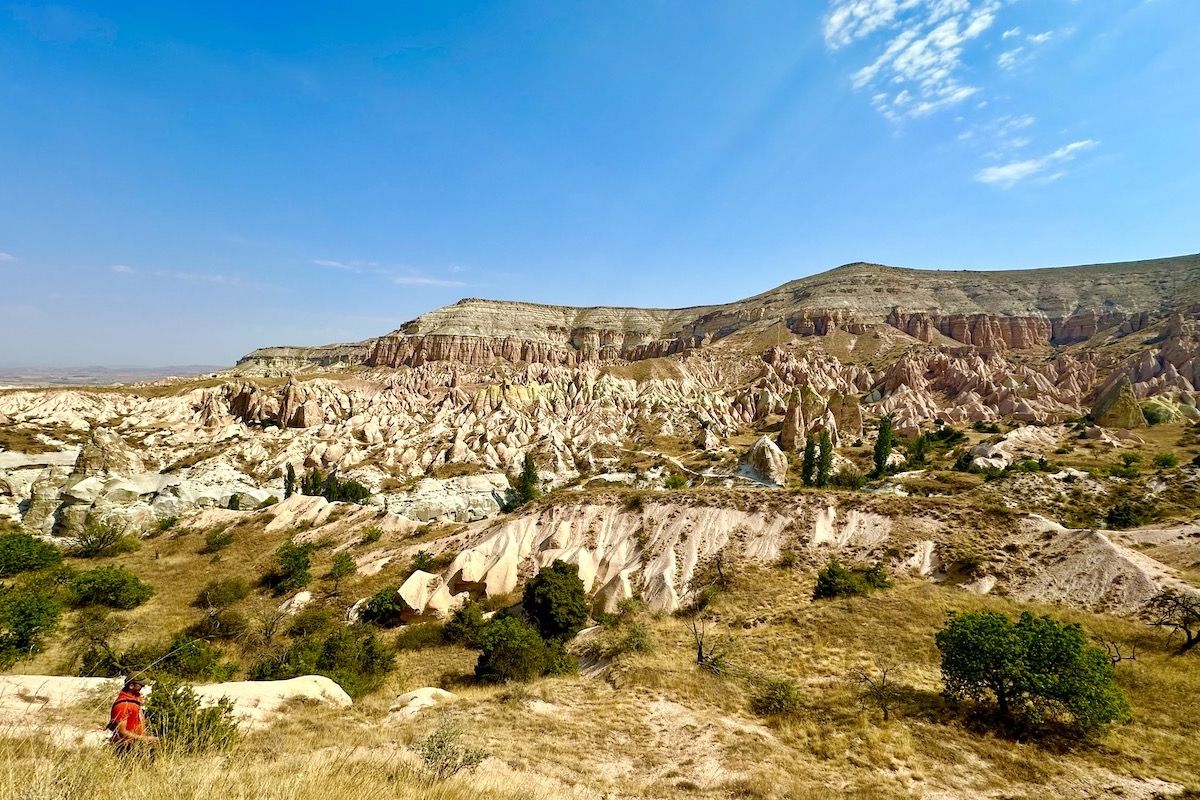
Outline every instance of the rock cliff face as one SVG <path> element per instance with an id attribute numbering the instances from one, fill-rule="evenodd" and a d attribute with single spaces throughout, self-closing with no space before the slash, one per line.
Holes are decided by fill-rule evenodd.
<path id="1" fill-rule="evenodd" d="M 1200 255 L 1147 261 L 1020 271 L 929 271 L 857 263 L 786 284 L 763 294 L 729 304 L 677 309 L 581 308 L 471 299 L 425 314 L 384 336 L 358 343 L 301 348 L 273 347 L 255 351 L 238 362 L 242 370 L 266 372 L 346 365 L 397 367 L 444 361 L 476 366 L 505 362 L 574 366 L 581 363 L 656 358 L 703 347 L 740 331 L 779 323 L 800 336 L 825 336 L 841 331 L 858 335 L 884 325 L 927 343 L 951 340 L 987 353 L 1068 345 L 1089 340 L 1106 330 L 1122 335 L 1142 330 L 1176 311 L 1192 317 L 1200 310 Z"/>

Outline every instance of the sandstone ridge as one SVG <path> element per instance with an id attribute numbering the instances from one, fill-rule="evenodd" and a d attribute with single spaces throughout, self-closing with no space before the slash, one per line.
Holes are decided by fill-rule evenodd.
<path id="1" fill-rule="evenodd" d="M 744 329 L 783 324 L 793 335 L 822 336 L 841 331 L 858 334 L 883 325 L 926 343 L 948 340 L 989 352 L 1067 345 L 1087 341 L 1103 331 L 1137 332 L 1178 311 L 1190 316 L 1200 309 L 1200 254 L 1135 262 L 1025 270 L 989 271 L 920 270 L 861 263 L 846 265 L 734 303 L 672 309 L 562 306 L 469 298 L 420 316 L 388 334 L 361 342 L 313 347 L 268 347 L 250 353 L 237 364 L 245 372 L 363 365 L 388 368 L 443 361 L 481 366 L 502 361 L 564 365 L 661 357 L 704 347 Z"/>

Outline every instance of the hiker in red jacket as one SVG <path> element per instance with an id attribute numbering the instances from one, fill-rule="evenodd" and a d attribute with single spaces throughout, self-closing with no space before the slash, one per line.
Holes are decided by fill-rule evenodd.
<path id="1" fill-rule="evenodd" d="M 145 722 L 142 710 L 142 700 L 141 695 L 144 685 L 139 679 L 131 677 L 127 680 L 111 707 L 108 729 L 112 731 L 112 743 L 117 754 L 123 755 L 140 750 L 148 751 L 157 743 L 158 738 L 145 732 Z"/>

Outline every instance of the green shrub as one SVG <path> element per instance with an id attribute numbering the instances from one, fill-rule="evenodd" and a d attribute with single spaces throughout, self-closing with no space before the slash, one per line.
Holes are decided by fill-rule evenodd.
<path id="1" fill-rule="evenodd" d="M 435 563 L 435 557 L 427 551 L 421 550 L 416 553 L 411 560 L 409 566 L 409 574 L 418 571 L 433 572 L 436 568 Z"/>
<path id="2" fill-rule="evenodd" d="M 382 528 L 378 526 L 367 526 L 362 530 L 361 539 L 361 544 L 374 544 L 378 542 L 382 539 L 384 532 Z"/>
<path id="3" fill-rule="evenodd" d="M 1169 411 L 1161 405 L 1154 403 L 1149 403 L 1142 406 L 1141 409 L 1147 422 L 1151 426 L 1168 422 L 1170 421 L 1171 415 Z"/>
<path id="4" fill-rule="evenodd" d="M 1153 461 L 1154 468 L 1163 469 L 1171 469 L 1177 467 L 1179 462 L 1178 458 L 1174 453 L 1163 452 L 1155 455 Z"/>
<path id="5" fill-rule="evenodd" d="M 301 479 L 300 490 L 302 494 L 312 496 L 321 496 L 331 502 L 352 502 L 361 504 L 370 497 L 371 491 L 356 480 L 340 480 L 334 471 L 327 474 L 315 467 Z"/>
<path id="6" fill-rule="evenodd" d="M 480 633 L 487 624 L 482 607 L 470 599 L 465 604 L 455 611 L 442 630 L 443 636 L 447 642 L 458 644 L 469 647 L 478 647 Z"/>
<path id="7" fill-rule="evenodd" d="M 308 585 L 311 581 L 311 553 L 314 547 L 310 544 L 301 545 L 286 541 L 276 550 L 274 567 L 265 577 L 266 582 L 272 589 L 276 595 L 281 595 Z"/>
<path id="8" fill-rule="evenodd" d="M 946 698 L 955 701 L 968 700 L 994 702 L 998 717 L 1011 730 L 1018 726 L 1037 733 L 1047 723 L 1067 724 L 1077 735 L 1088 737 L 1102 732 L 1110 723 L 1129 720 L 1129 705 L 1114 679 L 1114 667 L 1105 650 L 1088 643 L 1081 626 L 1061 623 L 1049 617 L 1023 613 L 1016 624 L 1003 614 L 991 612 L 951 613 L 945 626 L 934 637 L 942 656 L 941 668 Z"/>
<path id="9" fill-rule="evenodd" d="M 818 572 L 813 598 L 820 599 L 865 595 L 874 589 L 889 588 L 891 583 L 882 565 L 877 563 L 867 567 L 847 569 L 834 556 L 823 569 Z"/>
<path id="10" fill-rule="evenodd" d="M 60 551 L 53 545 L 26 533 L 13 531 L 0 534 L 0 578 L 7 578 L 22 572 L 37 570 L 61 563 L 62 557 Z"/>
<path id="11" fill-rule="evenodd" d="M 799 562 L 799 556 L 795 550 L 787 549 L 780 552 L 779 558 L 776 563 L 776 566 L 781 569 L 793 569 Z"/>
<path id="12" fill-rule="evenodd" d="M 830 478 L 830 485 L 839 488 L 854 490 L 861 489 L 867 482 L 867 476 L 863 475 L 860 471 L 852 466 L 846 466 L 841 469 Z"/>
<path id="13" fill-rule="evenodd" d="M 588 618 L 588 606 L 586 593 L 578 572 L 578 566 L 561 561 L 557 561 L 542 569 L 527 583 L 523 595 L 522 606 L 544 639 L 561 641 L 571 638 L 583 628 Z"/>
<path id="14" fill-rule="evenodd" d="M 250 591 L 249 585 L 242 578 L 227 578 L 210 581 L 204 585 L 193 602 L 194 606 L 207 609 L 224 609 L 242 600 L 248 596 Z"/>
<path id="15" fill-rule="evenodd" d="M 417 751 L 432 779 L 436 781 L 444 780 L 463 771 L 473 771 L 487 756 L 486 752 L 465 746 L 461 742 L 463 731 L 457 724 L 452 722 L 449 717 L 443 716 L 435 730 L 417 746 Z"/>
<path id="16" fill-rule="evenodd" d="M 241 496 L 235 493 L 230 496 L 228 503 L 228 509 L 238 511 L 240 510 L 241 502 Z"/>
<path id="17" fill-rule="evenodd" d="M 357 573 L 357 565 L 348 552 L 340 552 L 334 559 L 327 577 L 335 582 L 333 590 L 334 594 L 338 593 L 340 589 L 340 581 Z"/>
<path id="18" fill-rule="evenodd" d="M 286 632 L 289 637 L 298 638 L 308 637 L 323 633 L 332 629 L 337 623 L 334 613 L 330 609 L 323 607 L 309 607 L 297 612 L 290 622 Z"/>
<path id="19" fill-rule="evenodd" d="M 202 554 L 214 554 L 227 547 L 234 541 L 235 535 L 233 531 L 221 528 L 217 528 L 208 532 L 205 537 L 205 545 L 198 551 Z"/>
<path id="20" fill-rule="evenodd" d="M 1147 521 L 1147 515 L 1141 506 L 1128 501 L 1120 501 L 1111 506 L 1106 514 L 1106 524 L 1109 529 L 1120 530 L 1136 527 Z"/>
<path id="21" fill-rule="evenodd" d="M 163 533 L 174 527 L 178 521 L 178 517 L 174 515 L 169 515 L 156 520 L 152 527 L 152 531 L 155 533 Z"/>
<path id="22" fill-rule="evenodd" d="M 156 652 L 161 654 L 145 663 L 134 665 L 144 669 L 150 669 L 183 679 L 198 680 L 227 680 L 234 672 L 234 665 L 223 660 L 221 650 L 211 643 L 188 632 L 181 632 L 171 639 L 167 645 Z M 126 654 L 126 660 L 135 662 L 139 652 Z M 148 656 L 156 655 L 152 648 L 141 652 Z"/>
<path id="23" fill-rule="evenodd" d="M 67 587 L 71 605 L 76 608 L 85 606 L 98 605 L 118 609 L 133 609 L 145 602 L 153 595 L 153 588 L 126 569 L 119 567 L 101 567 L 79 573 L 72 578 Z"/>
<path id="24" fill-rule="evenodd" d="M 44 641 L 56 628 L 62 608 L 54 595 L 24 587 L 0 587 L 0 667 L 6 668 L 21 659 L 30 657 L 41 651 Z"/>
<path id="25" fill-rule="evenodd" d="M 263 660 L 251 669 L 250 678 L 257 680 L 272 680 L 292 678 L 308 674 L 321 674 L 333 680 L 353 697 L 357 698 L 378 687 L 384 678 L 394 667 L 395 653 L 371 629 L 364 626 L 349 626 L 335 629 L 322 636 L 313 636 L 296 640 L 280 657 Z"/>
<path id="26" fill-rule="evenodd" d="M 403 622 L 402 615 L 407 609 L 398 594 L 398 586 L 387 586 L 380 589 L 371 596 L 361 609 L 360 618 L 363 622 L 384 627 L 393 627 Z"/>
<path id="27" fill-rule="evenodd" d="M 475 675 L 479 680 L 489 682 L 525 681 L 545 675 L 551 667 L 551 655 L 545 642 L 533 626 L 515 617 L 496 618 L 485 626 L 478 636 L 480 654 L 475 669 Z"/>
<path id="28" fill-rule="evenodd" d="M 76 538 L 72 554 L 81 558 L 92 558 L 109 556 L 136 551 L 140 545 L 136 537 L 126 533 L 125 529 L 112 522 L 95 518 L 89 518 Z"/>
<path id="29" fill-rule="evenodd" d="M 795 682 L 788 678 L 768 678 L 763 680 L 753 695 L 750 702 L 751 708 L 755 714 L 765 717 L 778 716 L 795 712 L 799 708 L 801 699 L 799 690 Z"/>
<path id="30" fill-rule="evenodd" d="M 689 484 L 687 477 L 678 473 L 672 473 L 665 481 L 665 487 L 670 490 L 679 490 L 687 488 Z"/>
<path id="31" fill-rule="evenodd" d="M 215 704 L 202 707 L 199 698 L 189 685 L 168 681 L 156 685 L 145 702 L 144 709 L 148 732 L 160 738 L 162 748 L 187 754 L 229 749 L 238 738 L 238 729 L 232 703 L 228 698 L 222 698 Z"/>
<path id="32" fill-rule="evenodd" d="M 419 650 L 444 645 L 446 641 L 444 636 L 443 623 L 431 621 L 403 626 L 393 642 L 397 650 Z"/>
<path id="33" fill-rule="evenodd" d="M 256 506 L 256 510 L 262 510 L 270 507 L 278 503 L 279 501 L 278 497 L 274 495 L 270 495 Z"/>
<path id="34" fill-rule="evenodd" d="M 653 648 L 653 639 L 649 629 L 643 622 L 632 622 L 618 641 L 616 647 L 616 654 L 631 653 L 641 653 L 650 652 Z"/>

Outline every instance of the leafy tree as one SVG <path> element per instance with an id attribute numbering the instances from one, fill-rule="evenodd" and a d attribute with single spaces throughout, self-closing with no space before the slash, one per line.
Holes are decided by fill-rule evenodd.
<path id="1" fill-rule="evenodd" d="M 296 589 L 302 588 L 311 582 L 311 553 L 313 548 L 311 544 L 300 545 L 287 541 L 277 549 L 275 555 L 275 564 L 272 570 L 266 577 L 266 582 L 278 596 Z"/>
<path id="2" fill-rule="evenodd" d="M 293 495 L 296 489 L 296 473 L 292 464 L 288 463 L 285 471 L 284 492 L 285 499 Z"/>
<path id="3" fill-rule="evenodd" d="M 583 628 L 588 618 L 588 605 L 583 583 L 579 577 L 577 565 L 558 560 L 538 572 L 536 576 L 526 584 L 523 595 L 522 606 L 544 639 L 563 641 L 571 638 Z"/>
<path id="4" fill-rule="evenodd" d="M 831 436 L 828 430 L 822 430 L 819 442 L 819 451 L 816 481 L 817 487 L 824 487 L 829 484 L 833 460 L 833 448 Z"/>
<path id="5" fill-rule="evenodd" d="M 814 475 L 816 467 L 816 440 L 810 433 L 806 438 L 805 447 L 803 453 L 802 467 L 801 472 L 804 485 L 812 485 L 814 480 Z"/>
<path id="6" fill-rule="evenodd" d="M 894 418 L 892 414 L 887 414 L 881 418 L 873 452 L 874 468 L 874 477 L 883 476 L 887 469 L 887 461 L 894 443 Z"/>
<path id="7" fill-rule="evenodd" d="M 222 698 L 212 705 L 202 705 L 200 699 L 190 686 L 173 681 L 160 681 L 145 702 L 144 708 L 148 731 L 159 738 L 163 747 L 180 752 L 193 753 L 229 749 L 238 738 L 238 729 L 231 699 Z"/>
<path id="8" fill-rule="evenodd" d="M 61 563 L 62 557 L 60 551 L 53 545 L 24 532 L 14 531 L 0 534 L 0 578 L 7 578 L 22 572 L 37 570 Z"/>
<path id="9" fill-rule="evenodd" d="M 334 586 L 333 590 L 334 594 L 338 593 L 341 580 L 354 575 L 357 571 L 357 565 L 352 557 L 347 552 L 343 552 L 334 557 L 328 577 L 334 581 Z"/>
<path id="10" fill-rule="evenodd" d="M 378 625 L 384 627 L 394 627 L 403 621 L 401 615 L 407 609 L 398 596 L 398 586 L 386 586 L 375 592 L 363 606 L 360 617 L 363 622 Z"/>
<path id="11" fill-rule="evenodd" d="M 52 594 L 25 587 L 0 587 L 0 667 L 7 668 L 17 661 L 40 652 L 43 642 L 56 628 L 62 607 Z"/>
<path id="12" fill-rule="evenodd" d="M 515 488 L 517 505 L 522 505 L 535 499 L 541 494 L 540 485 L 540 478 L 532 454 L 527 452 L 524 458 L 522 470 L 517 479 Z"/>
<path id="13" fill-rule="evenodd" d="M 925 464 L 928 450 L 929 440 L 925 433 L 921 433 L 913 439 L 908 449 L 908 463 L 914 466 L 919 466 Z"/>
<path id="14" fill-rule="evenodd" d="M 950 613 L 946 626 L 935 635 L 936 644 L 942 654 L 941 667 L 946 698 L 953 700 L 994 701 L 1001 721 L 1011 729 L 1019 725 L 1035 730 L 1054 719 L 1070 725 L 1079 735 L 1090 736 L 1100 733 L 1108 724 L 1129 719 L 1129 705 L 1114 679 L 1114 667 L 1106 651 L 1089 643 L 1080 625 L 1061 623 L 1047 616 L 1035 616 L 1025 611 L 1015 623 L 1006 616 L 995 612 Z"/>
<path id="15" fill-rule="evenodd" d="M 1118 530 L 1133 528 L 1145 522 L 1146 514 L 1142 507 L 1128 501 L 1121 501 L 1114 504 L 1108 511 L 1106 515 L 1106 523 L 1109 529 Z"/>
<path id="16" fill-rule="evenodd" d="M 443 637 L 446 641 L 470 647 L 478 647 L 481 633 L 484 627 L 488 624 L 484 616 L 482 608 L 472 600 L 468 601 L 455 611 L 443 628 Z"/>
<path id="17" fill-rule="evenodd" d="M 480 633 L 478 639 L 480 654 L 475 667 L 475 675 L 480 680 L 488 682 L 524 681 L 545 675 L 550 668 L 551 660 L 548 646 L 533 626 L 515 617 L 496 618 L 486 625 Z"/>
<path id="18" fill-rule="evenodd" d="M 115 523 L 93 517 L 86 520 L 84 526 L 77 536 L 72 553 L 80 558 L 90 558 L 114 555 L 123 552 L 130 552 L 137 549 L 138 543 L 136 539 Z"/>
<path id="19" fill-rule="evenodd" d="M 240 510 L 241 504 L 241 498 L 240 494 L 235 493 L 230 496 L 228 503 L 228 509 L 237 511 Z"/>
<path id="20" fill-rule="evenodd" d="M 119 567 L 102 567 L 82 572 L 72 577 L 67 587 L 71 605 L 77 608 L 85 606 L 98 605 L 119 609 L 132 609 L 142 604 L 153 595 L 153 588 L 126 569 Z"/>
<path id="21" fill-rule="evenodd" d="M 324 635 L 315 635 L 297 639 L 281 656 L 261 661 L 251 669 L 250 678 L 258 680 L 286 679 L 308 674 L 320 674 L 334 680 L 350 695 L 357 698 L 376 688 L 394 667 L 395 651 L 385 644 L 373 630 L 364 626 L 338 627 Z"/>

